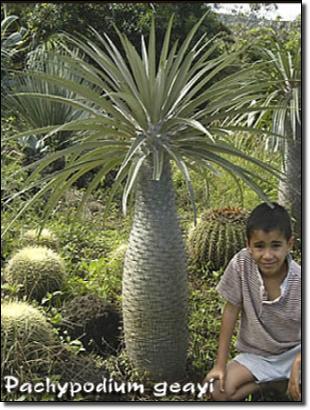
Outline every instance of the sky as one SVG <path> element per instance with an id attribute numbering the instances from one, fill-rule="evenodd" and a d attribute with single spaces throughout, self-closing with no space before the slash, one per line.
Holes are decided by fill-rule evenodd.
<path id="1" fill-rule="evenodd" d="M 297 16 L 297 15 L 301 13 L 301 3 L 276 3 L 278 7 L 276 11 L 271 13 L 265 14 L 265 17 L 272 19 L 279 15 L 283 20 L 294 20 Z M 217 2 L 216 4 L 222 6 L 218 11 L 224 12 L 228 12 L 232 9 L 238 7 L 243 7 L 243 11 L 248 11 L 249 7 L 247 3 L 223 3 Z"/>
<path id="2" fill-rule="evenodd" d="M 291 3 L 282 4 L 280 3 L 276 3 L 278 6 L 277 15 L 279 15 L 285 20 L 292 20 L 296 18 L 298 14 L 301 14 L 301 4 Z"/>

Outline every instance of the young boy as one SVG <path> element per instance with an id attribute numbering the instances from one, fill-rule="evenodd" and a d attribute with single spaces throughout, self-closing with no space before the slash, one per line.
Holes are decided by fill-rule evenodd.
<path id="1" fill-rule="evenodd" d="M 292 399 L 297 401 L 301 400 L 299 385 L 301 354 L 301 270 L 299 265 L 293 261 L 290 253 L 293 243 L 290 219 L 286 210 L 276 202 L 271 205 L 264 203 L 255 208 L 248 218 L 246 230 L 247 246 L 234 256 L 227 267 L 217 287 L 218 292 L 226 301 L 223 313 L 216 363 L 204 381 L 214 380 L 212 399 L 216 401 L 239 401 L 258 390 L 260 382 L 282 379 L 289 379 L 288 392 Z M 227 364 L 230 343 L 239 312 L 241 316 L 237 348 L 240 354 Z"/>

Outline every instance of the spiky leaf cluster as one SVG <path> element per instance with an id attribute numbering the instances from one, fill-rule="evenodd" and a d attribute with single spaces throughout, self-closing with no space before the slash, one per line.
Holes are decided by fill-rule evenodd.
<path id="1" fill-rule="evenodd" d="M 207 269 L 218 270 L 225 267 L 233 256 L 244 247 L 246 242 L 245 231 L 245 225 L 248 214 L 245 210 L 238 208 L 223 208 L 221 209 L 213 209 L 206 212 L 201 218 L 195 229 L 191 231 L 188 241 L 188 248 L 191 270 L 195 272 Z"/>
<path id="2" fill-rule="evenodd" d="M 296 140 L 298 136 L 296 130 L 301 124 L 301 71 L 302 67 L 301 58 L 301 50 L 300 46 L 292 52 L 284 50 L 277 41 L 274 45 L 274 50 L 264 49 L 260 50 L 264 63 L 260 68 L 259 75 L 260 81 L 265 82 L 268 88 L 261 102 L 262 105 L 270 108 L 266 111 L 262 111 L 259 115 L 255 117 L 255 127 L 267 127 L 270 123 L 273 134 L 266 141 L 266 148 L 275 151 L 279 150 L 283 151 L 285 144 Z M 271 123 L 265 120 L 271 113 L 272 119 Z"/>
<path id="3" fill-rule="evenodd" d="M 52 250 L 45 247 L 37 246 L 32 247 L 26 247 L 18 251 L 9 261 L 5 270 L 5 279 L 9 284 L 16 285 L 20 288 L 19 291 L 21 295 L 25 296 L 29 299 L 34 299 L 40 301 L 48 292 L 52 292 L 60 289 L 64 282 L 65 276 L 65 269 L 64 262 L 58 254 Z"/>
<path id="4" fill-rule="evenodd" d="M 92 170 L 96 170 L 96 174 L 86 189 L 79 208 L 84 206 L 91 193 L 111 170 L 118 169 L 111 192 L 111 198 L 119 188 L 123 188 L 123 210 L 126 211 L 128 198 L 134 189 L 143 164 L 147 161 L 152 164 L 152 179 L 160 180 L 166 157 L 175 163 L 186 182 L 194 209 L 194 198 L 189 169 L 199 170 L 203 167 L 217 173 L 212 164 L 225 169 L 237 182 L 240 178 L 263 199 L 269 201 L 260 187 L 261 175 L 250 171 L 250 167 L 238 166 L 233 158 L 240 157 L 280 178 L 280 172 L 269 165 L 236 149 L 229 140 L 235 131 L 259 132 L 253 129 L 237 126 L 236 119 L 248 112 L 250 103 L 260 99 L 265 84 L 257 83 L 252 67 L 239 66 L 239 51 L 214 57 L 217 46 L 216 38 L 208 39 L 205 35 L 193 44 L 193 39 L 204 17 L 193 27 L 182 44 L 170 42 L 173 18 L 169 21 L 160 54 L 156 54 L 155 21 L 151 26 L 148 43 L 142 35 L 140 53 L 126 36 L 117 30 L 120 46 L 115 45 L 107 34 L 101 35 L 93 29 L 89 36 L 64 35 L 64 39 L 81 53 L 68 56 L 61 55 L 57 57 L 64 63 L 71 74 L 85 80 L 87 84 L 57 75 L 34 71 L 20 74 L 27 78 L 40 79 L 73 93 L 70 98 L 59 94 L 22 92 L 14 95 L 21 101 L 40 100 L 67 105 L 85 113 L 86 117 L 21 133 L 14 138 L 30 135 L 42 135 L 45 141 L 60 131 L 72 132 L 70 139 L 71 145 L 47 156 L 33 165 L 35 169 L 25 184 L 27 190 L 39 185 L 40 190 L 22 207 L 14 219 L 18 218 L 33 203 L 50 191 L 50 198 L 45 208 L 47 217 L 65 192 L 83 175 Z M 42 173 L 48 166 L 60 158 L 66 158 L 66 167 L 43 178 Z M 250 111 L 260 109 L 251 107 Z"/>

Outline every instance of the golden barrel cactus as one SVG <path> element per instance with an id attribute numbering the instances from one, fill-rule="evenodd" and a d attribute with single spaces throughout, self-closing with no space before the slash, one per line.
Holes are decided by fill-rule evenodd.
<path id="1" fill-rule="evenodd" d="M 246 245 L 245 229 L 248 212 L 241 208 L 236 208 L 226 207 L 228 208 L 211 209 L 204 213 L 196 227 L 190 232 L 187 244 L 190 269 L 191 271 L 218 270 L 225 267 L 233 256 Z"/>
<path id="2" fill-rule="evenodd" d="M 52 351 L 56 344 L 56 338 L 53 329 L 41 311 L 28 303 L 19 301 L 6 301 L 1 304 L 1 374 L 2 378 L 6 375 L 13 375 L 21 377 L 40 372 L 47 372 L 53 356 Z"/>
<path id="3" fill-rule="evenodd" d="M 58 239 L 54 233 L 49 229 L 47 228 L 43 228 L 39 235 L 38 230 L 34 229 L 30 229 L 24 232 L 21 236 L 21 245 L 22 247 L 31 246 L 45 246 L 56 251 L 57 251 L 59 247 L 58 243 Z"/>
<path id="4" fill-rule="evenodd" d="M 9 260 L 5 270 L 5 279 L 10 284 L 19 286 L 19 293 L 29 299 L 34 299 L 40 301 L 48 292 L 52 292 L 61 288 L 65 278 L 65 267 L 62 258 L 54 251 L 45 247 L 35 246 L 37 247 L 26 247 L 20 250 Z"/>

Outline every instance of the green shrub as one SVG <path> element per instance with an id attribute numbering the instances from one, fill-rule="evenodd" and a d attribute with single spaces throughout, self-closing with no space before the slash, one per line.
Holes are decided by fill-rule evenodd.
<path id="1" fill-rule="evenodd" d="M 130 225 L 128 221 L 124 222 L 115 216 L 103 221 L 102 215 L 93 215 L 91 220 L 82 220 L 75 217 L 73 207 L 67 208 L 70 214 L 68 216 L 64 211 L 59 213 L 56 220 L 52 223 L 53 230 L 59 239 L 62 251 L 62 254 L 66 256 L 66 260 L 70 261 L 74 266 L 74 271 L 81 276 L 87 272 L 83 271 L 78 265 L 83 261 L 89 262 L 107 256 L 110 251 L 128 238 L 130 229 Z"/>
<path id="2" fill-rule="evenodd" d="M 26 302 L 14 301 L 6 301 L 1 306 L 1 375 L 2 379 L 6 375 L 13 375 L 18 376 L 22 379 L 33 374 L 42 372 L 46 373 L 51 362 L 53 347 L 57 346 L 53 329 L 39 309 L 32 306 Z"/>
<path id="3" fill-rule="evenodd" d="M 107 254 L 107 257 L 101 257 L 98 259 L 94 259 L 89 262 L 84 259 L 79 262 L 74 264 L 74 275 L 69 275 L 67 282 L 66 293 L 73 297 L 85 295 L 94 294 L 103 299 L 119 306 L 121 305 L 121 299 L 122 277 L 124 257 L 127 247 L 127 243 L 123 242 Z"/>
<path id="4" fill-rule="evenodd" d="M 214 270 L 218 270 L 226 266 L 235 253 L 242 249 L 246 245 L 245 230 L 245 226 L 248 213 L 246 210 L 239 208 L 221 208 L 210 210 L 203 214 L 197 226 L 189 232 L 188 245 L 188 249 L 190 268 L 191 271 L 199 271 L 207 269 Z"/>
<path id="5" fill-rule="evenodd" d="M 45 296 L 47 292 L 52 292 L 61 288 L 63 284 L 65 276 L 65 269 L 63 259 L 55 252 L 45 247 L 41 247 L 26 247 L 17 252 L 8 262 L 5 271 L 5 279 L 9 284 L 19 286 L 19 294 L 28 298 L 40 301 Z"/>
<path id="6" fill-rule="evenodd" d="M 59 246 L 58 245 L 58 240 L 55 234 L 50 230 L 46 228 L 45 228 L 41 231 L 40 235 L 37 229 L 30 229 L 23 233 L 21 237 L 21 245 L 22 247 L 31 246 L 44 246 L 48 248 L 55 250 L 53 251 L 58 251 Z"/>

